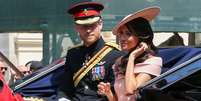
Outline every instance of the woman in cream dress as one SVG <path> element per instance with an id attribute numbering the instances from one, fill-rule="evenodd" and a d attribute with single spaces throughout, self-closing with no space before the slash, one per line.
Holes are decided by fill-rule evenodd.
<path id="1" fill-rule="evenodd" d="M 116 35 L 122 50 L 127 52 L 127 55 L 124 56 L 119 58 L 113 66 L 114 73 L 115 75 L 115 79 L 114 88 L 115 92 L 112 92 L 109 82 L 101 82 L 98 86 L 98 91 L 100 95 L 105 95 L 108 99 L 110 101 L 135 101 L 136 96 L 135 96 L 138 88 L 143 85 L 154 77 L 159 76 L 161 72 L 162 63 L 162 59 L 156 55 L 157 51 L 156 47 L 153 44 L 153 32 L 149 22 L 150 21 L 159 13 L 160 9 L 157 7 L 149 7 L 151 8 L 146 8 L 135 13 L 129 15 L 124 18 L 120 23 L 115 26 L 113 30 L 113 34 Z"/>

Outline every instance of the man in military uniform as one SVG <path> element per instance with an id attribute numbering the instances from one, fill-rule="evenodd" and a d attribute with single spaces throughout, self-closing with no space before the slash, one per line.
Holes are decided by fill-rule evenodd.
<path id="1" fill-rule="evenodd" d="M 106 97 L 102 96 L 97 93 L 97 85 L 101 82 L 111 82 L 112 85 L 114 81 L 114 76 L 112 68 L 112 66 L 117 58 L 124 54 L 114 45 L 105 43 L 100 34 L 102 29 L 103 23 L 100 13 L 103 9 L 105 7 L 101 4 L 96 2 L 83 2 L 73 5 L 68 11 L 68 13 L 72 15 L 74 19 L 75 25 L 75 29 L 79 34 L 80 37 L 83 41 L 83 45 L 80 45 L 68 50 L 66 58 L 65 67 L 65 73 L 60 77 L 61 83 L 59 84 L 59 88 L 67 97 L 67 98 L 73 101 L 107 101 Z"/>

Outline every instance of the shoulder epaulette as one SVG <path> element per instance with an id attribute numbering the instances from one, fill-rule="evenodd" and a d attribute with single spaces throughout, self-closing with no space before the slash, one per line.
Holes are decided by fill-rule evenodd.
<path id="1" fill-rule="evenodd" d="M 105 44 L 109 46 L 117 49 L 120 50 L 119 45 L 118 45 L 115 43 L 112 42 L 108 42 Z"/>
<path id="2" fill-rule="evenodd" d="M 78 44 L 68 48 L 68 50 L 79 47 L 83 45 L 81 42 L 80 44 Z"/>

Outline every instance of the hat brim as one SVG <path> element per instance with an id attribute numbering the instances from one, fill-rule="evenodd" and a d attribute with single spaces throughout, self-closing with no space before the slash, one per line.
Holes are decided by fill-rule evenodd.
<path id="1" fill-rule="evenodd" d="M 100 20 L 100 17 L 98 16 L 94 16 L 96 17 L 91 17 L 83 19 L 79 19 L 75 20 L 75 23 L 81 25 L 89 25 L 94 23 Z"/>
<path id="2" fill-rule="evenodd" d="M 130 14 L 122 19 L 113 29 L 112 31 L 114 35 L 115 35 L 119 34 L 117 32 L 120 27 L 124 25 L 128 22 L 139 17 L 145 18 L 146 20 L 150 21 L 154 19 L 159 13 L 160 11 L 160 7 L 154 6 L 155 7 L 151 7 L 145 8 L 134 13 Z"/>

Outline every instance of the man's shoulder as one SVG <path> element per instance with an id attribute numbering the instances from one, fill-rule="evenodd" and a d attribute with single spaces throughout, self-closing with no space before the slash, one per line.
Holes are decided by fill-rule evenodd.
<path id="1" fill-rule="evenodd" d="M 68 48 L 67 53 L 67 55 L 65 56 L 69 57 L 73 58 L 71 57 L 76 57 L 80 55 L 78 54 L 80 54 L 84 51 L 81 51 L 81 50 L 83 46 L 83 44 L 77 44 L 79 45 L 75 45 L 72 47 Z"/>
<path id="2" fill-rule="evenodd" d="M 111 55 L 115 57 L 124 56 L 126 53 L 117 49 L 113 49 L 110 53 Z"/>
<path id="3" fill-rule="evenodd" d="M 83 48 L 83 44 L 81 43 L 79 44 L 78 44 L 68 48 L 68 52 L 77 51 L 75 50 L 80 50 L 81 48 L 82 46 Z"/>
<path id="4" fill-rule="evenodd" d="M 106 45 L 113 48 L 113 50 L 109 53 L 107 58 L 114 59 L 115 59 L 121 56 L 125 55 L 125 52 L 121 51 L 119 47 L 120 46 L 115 43 L 111 42 L 107 42 Z"/>
<path id="5" fill-rule="evenodd" d="M 117 43 L 112 42 L 109 42 L 105 43 L 106 45 L 115 49 L 119 51 L 120 51 L 119 45 L 115 44 Z"/>

